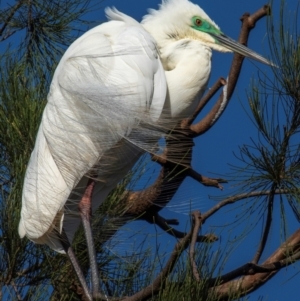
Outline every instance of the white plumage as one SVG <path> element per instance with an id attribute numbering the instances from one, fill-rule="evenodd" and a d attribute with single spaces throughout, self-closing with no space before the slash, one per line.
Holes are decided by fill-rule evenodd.
<path id="1" fill-rule="evenodd" d="M 152 10 L 144 18 L 141 24 L 130 17 L 114 9 L 106 9 L 109 21 L 89 31 L 75 41 L 68 49 L 62 58 L 54 74 L 36 141 L 28 166 L 24 182 L 21 217 L 18 231 L 21 237 L 25 236 L 37 243 L 45 243 L 55 250 L 64 252 L 56 232 L 61 232 L 62 226 L 71 242 L 80 222 L 78 204 L 91 174 L 98 176 L 92 201 L 93 209 L 97 208 L 104 200 L 109 193 L 133 166 L 144 150 L 149 150 L 161 135 L 160 131 L 154 131 L 152 126 L 169 127 L 179 118 L 186 117 L 193 112 L 205 90 L 210 75 L 212 48 L 221 51 L 232 49 L 266 63 L 267 61 L 242 45 L 237 49 L 231 40 L 232 45 L 224 43 L 228 49 L 221 45 L 227 38 L 200 7 L 186 0 L 169 0 L 163 2 L 159 10 Z"/>

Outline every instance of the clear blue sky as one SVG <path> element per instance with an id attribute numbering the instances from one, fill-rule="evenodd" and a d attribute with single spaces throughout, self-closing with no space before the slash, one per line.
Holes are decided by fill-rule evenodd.
<path id="1" fill-rule="evenodd" d="M 224 175 L 231 171 L 229 164 L 238 164 L 233 152 L 238 152 L 238 146 L 249 143 L 251 138 L 257 139 L 256 131 L 248 117 L 246 112 L 248 108 L 246 96 L 246 91 L 249 87 L 251 78 L 257 76 L 258 69 L 270 73 L 270 69 L 266 66 L 246 60 L 236 90 L 226 111 L 216 125 L 203 136 L 196 139 L 193 164 L 194 168 L 202 174 L 214 177 L 219 177 L 213 173 Z M 237 40 L 241 23 L 239 19 L 244 12 L 254 12 L 267 2 L 263 0 L 231 0 L 227 1 L 221 0 L 195 0 L 220 27 L 224 33 Z M 180 202 L 193 199 L 193 209 L 199 209 L 204 212 L 215 203 L 208 199 L 208 195 L 215 195 L 230 194 L 232 183 L 225 184 L 223 193 L 214 189 L 201 186 L 189 179 L 184 184 L 168 209 L 164 210 L 164 216 L 180 218 L 182 222 L 179 229 L 184 230 L 188 217 L 188 206 L 179 206 Z M 252 294 L 250 300 L 258 300 L 258 296 L 267 296 L 264 300 L 293 301 L 299 300 L 296 296 L 299 274 L 299 263 L 295 268 L 291 267 L 286 270 L 284 269 L 267 284 Z M 114 6 L 119 10 L 131 16 L 140 21 L 143 15 L 147 13 L 147 8 L 157 8 L 159 0 L 106 0 L 100 5 L 104 8 L 89 14 L 89 18 L 100 23 L 105 20 L 103 9 L 107 6 Z M 260 233 L 258 228 L 249 238 L 248 243 L 241 244 L 229 261 L 226 267 L 227 272 L 252 259 L 254 250 L 259 241 Z M 248 46 L 257 52 L 265 56 L 269 54 L 266 36 L 266 20 L 262 19 L 257 25 L 251 35 Z M 232 58 L 232 54 L 221 54 L 214 52 L 213 57 L 213 63 L 210 86 L 221 76 L 226 78 Z M 204 232 L 208 230 L 210 226 L 220 226 L 231 221 L 240 209 L 231 212 L 229 207 L 204 226 Z M 271 254 L 279 245 L 278 235 L 279 229 L 279 222 L 275 226 L 271 234 L 271 240 L 266 247 L 267 255 Z M 232 233 L 222 232 L 222 242 L 233 239 L 237 233 L 244 233 L 244 230 L 237 229 L 236 233 L 234 227 Z M 298 0 L 286 0 L 290 10 L 295 10 Z M 279 6 L 279 0 L 277 0 L 273 8 L 273 13 L 278 16 Z M 162 236 L 157 240 L 162 244 L 166 243 L 166 236 Z M 295 222 L 290 229 L 292 233 L 298 226 Z M 174 240 L 167 238 L 172 246 Z M 154 231 L 146 226 L 145 230 Z M 249 224 L 257 222 L 249 220 Z"/>

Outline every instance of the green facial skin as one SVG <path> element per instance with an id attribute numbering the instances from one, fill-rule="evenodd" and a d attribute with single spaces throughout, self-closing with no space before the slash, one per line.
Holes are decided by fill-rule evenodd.
<path id="1" fill-rule="evenodd" d="M 193 25 L 191 27 L 196 30 L 204 32 L 209 34 L 213 33 L 211 34 L 219 35 L 223 34 L 220 30 L 216 28 L 207 21 L 197 16 L 196 16 L 192 18 L 192 23 Z M 220 44 L 219 43 L 219 42 L 214 38 L 216 43 Z M 196 20 L 200 20 L 201 22 L 201 24 L 198 23 L 200 22 Z M 197 25 L 198 24 L 200 25 Z"/>

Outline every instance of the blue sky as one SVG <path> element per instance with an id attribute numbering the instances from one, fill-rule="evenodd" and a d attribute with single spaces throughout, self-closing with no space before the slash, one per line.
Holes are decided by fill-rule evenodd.
<path id="1" fill-rule="evenodd" d="M 241 76 L 234 94 L 226 111 L 214 127 L 204 135 L 195 140 L 196 146 L 194 152 L 193 167 L 202 174 L 213 177 L 218 177 L 217 173 L 224 175 L 231 172 L 230 164 L 238 164 L 233 152 L 237 153 L 240 145 L 250 143 L 251 139 L 257 140 L 257 132 L 247 115 L 248 108 L 246 96 L 246 92 L 249 88 L 251 79 L 256 77 L 259 69 L 263 72 L 270 72 L 270 68 L 266 66 L 246 59 L 244 63 Z M 233 39 L 237 39 L 241 23 L 239 19 L 245 12 L 254 12 L 267 2 L 263 0 L 231 0 L 227 1 L 221 0 L 193 1 L 200 5 L 206 12 L 220 27 L 222 31 Z M 201 186 L 191 180 L 187 180 L 181 188 L 174 200 L 164 212 L 163 216 L 181 219 L 181 225 L 177 228 L 184 230 L 188 219 L 188 209 L 187 201 L 192 200 L 192 209 L 199 209 L 204 212 L 214 204 L 209 198 L 210 195 L 222 195 L 229 194 L 234 183 L 225 184 L 222 192 L 215 189 Z M 294 267 L 284 269 L 267 284 L 252 294 L 249 300 L 258 300 L 258 296 L 267 296 L 264 300 L 293 301 L 299 300 L 295 296 L 295 287 L 298 283 L 299 264 Z M 158 8 L 159 0 L 105 0 L 99 5 L 103 7 L 88 15 L 89 19 L 102 23 L 105 19 L 103 9 L 107 6 L 114 6 L 119 10 L 133 17 L 139 21 L 146 13 L 148 8 Z M 259 240 L 260 232 L 258 232 L 260 224 L 258 222 L 258 227 L 249 237 L 248 243 L 241 243 L 226 266 L 226 271 L 232 270 L 252 259 L 255 247 Z M 236 231 L 234 226 L 232 232 L 221 231 L 221 226 L 225 223 L 230 223 L 238 213 L 238 209 L 230 212 L 231 208 L 227 208 L 204 226 L 204 232 L 215 226 L 218 232 L 222 232 L 222 242 L 234 240 L 236 235 L 246 230 Z M 266 36 L 266 20 L 262 19 L 256 26 L 251 35 L 248 46 L 257 52 L 265 56 L 269 54 L 269 48 Z M 226 78 L 233 54 L 225 54 L 214 52 L 213 56 L 210 86 L 221 76 Z M 280 230 L 280 223 L 275 223 L 271 236 L 271 240 L 267 245 L 266 252 L 269 256 L 280 244 L 277 234 Z M 295 10 L 298 0 L 286 0 L 289 10 Z M 278 16 L 280 0 L 276 0 L 273 9 L 273 15 Z M 140 227 L 145 227 L 143 231 L 155 231 L 155 229 L 136 223 Z M 292 222 L 290 229 L 291 234 L 299 225 Z M 166 242 L 166 236 L 160 236 L 158 240 L 162 245 Z M 256 224 L 255 220 L 250 219 L 245 223 Z M 171 246 L 175 241 L 167 238 Z M 183 200 L 185 205 L 181 205 Z"/>

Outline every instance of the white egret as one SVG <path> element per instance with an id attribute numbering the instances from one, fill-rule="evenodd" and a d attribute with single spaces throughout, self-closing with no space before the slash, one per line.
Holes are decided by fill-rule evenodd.
<path id="1" fill-rule="evenodd" d="M 80 222 L 78 205 L 87 186 L 89 177 L 96 178 L 92 201 L 93 211 L 99 206 L 110 192 L 132 167 L 142 153 L 150 149 L 161 135 L 151 127 L 159 123 L 160 128 L 172 126 L 171 120 L 187 117 L 193 112 L 206 88 L 210 74 L 212 49 L 223 52 L 234 51 L 266 64 L 271 63 L 246 47 L 228 38 L 200 7 L 187 0 L 164 0 L 158 10 L 150 10 L 140 23 L 115 9 L 105 9 L 109 21 L 90 30 L 75 41 L 66 51 L 55 71 L 33 151 L 28 165 L 23 187 L 22 206 L 19 234 L 37 243 L 47 244 L 56 251 L 64 252 L 59 234 L 63 228 L 70 242 Z"/>

